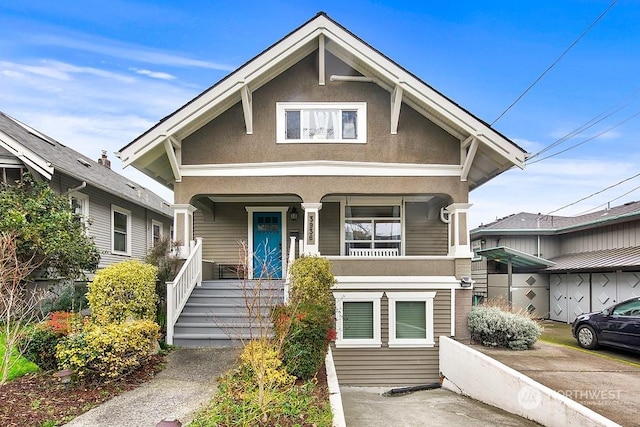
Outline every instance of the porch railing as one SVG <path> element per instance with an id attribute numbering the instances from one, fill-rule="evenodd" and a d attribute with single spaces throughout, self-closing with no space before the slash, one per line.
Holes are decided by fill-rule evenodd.
<path id="1" fill-rule="evenodd" d="M 399 253 L 397 248 L 349 248 L 349 256 L 362 257 L 385 257 L 398 256 Z"/>
<path id="2" fill-rule="evenodd" d="M 167 282 L 167 332 L 166 341 L 168 345 L 173 345 L 174 326 L 195 286 L 200 286 L 202 282 L 202 238 L 196 238 L 196 242 L 190 242 L 190 246 L 189 256 L 172 282 Z"/>

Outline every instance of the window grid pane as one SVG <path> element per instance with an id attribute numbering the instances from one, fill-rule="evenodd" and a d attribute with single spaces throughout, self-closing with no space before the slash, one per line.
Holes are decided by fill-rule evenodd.
<path id="1" fill-rule="evenodd" d="M 373 322 L 373 301 L 366 301 L 364 302 L 343 302 L 343 339 L 374 339 Z"/>
<path id="2" fill-rule="evenodd" d="M 425 302 L 421 301 L 397 301 L 395 306 L 396 312 L 396 339 L 422 339 L 426 338 L 426 309 Z"/>
<path id="3" fill-rule="evenodd" d="M 285 111 L 286 130 L 285 131 L 285 139 L 300 139 L 300 128 L 301 130 L 300 121 L 300 111 Z"/>

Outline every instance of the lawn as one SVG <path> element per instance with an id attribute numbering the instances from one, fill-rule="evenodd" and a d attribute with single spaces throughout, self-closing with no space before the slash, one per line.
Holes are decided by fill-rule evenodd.
<path id="1" fill-rule="evenodd" d="M 13 350 L 11 359 L 10 364 L 11 367 L 9 371 L 8 380 L 20 377 L 28 373 L 36 372 L 39 370 L 38 366 L 21 356 L 16 349 Z M 0 332 L 0 360 L 3 360 L 5 353 L 5 334 Z"/>

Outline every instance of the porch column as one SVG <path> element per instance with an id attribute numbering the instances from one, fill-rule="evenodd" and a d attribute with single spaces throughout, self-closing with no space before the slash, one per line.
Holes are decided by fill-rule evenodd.
<path id="1" fill-rule="evenodd" d="M 181 243 L 178 247 L 181 258 L 187 258 L 189 255 L 190 247 L 190 243 L 193 239 L 193 213 L 198 209 L 189 204 L 173 204 L 174 218 L 174 234 L 172 237 L 173 241 Z"/>
<path id="2" fill-rule="evenodd" d="M 449 237 L 449 251 L 448 255 L 457 258 L 471 258 L 472 256 L 468 226 L 468 210 L 472 205 L 468 203 L 453 203 L 445 208 L 445 212 L 449 214 L 449 223 L 448 227 Z"/>
<path id="3" fill-rule="evenodd" d="M 319 248 L 319 211 L 322 207 L 322 203 L 302 203 L 301 206 L 304 211 L 304 235 L 303 239 L 304 243 L 304 253 L 307 255 L 320 255 Z"/>

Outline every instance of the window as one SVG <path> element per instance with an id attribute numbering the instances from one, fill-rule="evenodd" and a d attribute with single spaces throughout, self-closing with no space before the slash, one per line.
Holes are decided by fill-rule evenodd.
<path id="1" fill-rule="evenodd" d="M 482 249 L 482 240 L 476 240 L 471 243 L 472 253 L 473 251 L 472 261 L 478 261 L 482 260 L 482 257 L 476 252 Z"/>
<path id="2" fill-rule="evenodd" d="M 434 339 L 433 322 L 433 301 L 437 292 L 386 292 L 389 303 L 389 347 L 431 347 L 435 345 Z"/>
<path id="3" fill-rule="evenodd" d="M 277 103 L 277 143 L 366 143 L 366 103 Z"/>
<path id="4" fill-rule="evenodd" d="M 380 301 L 382 297 L 382 292 L 345 292 L 343 293 L 333 293 L 336 300 L 336 324 L 337 332 L 336 347 L 340 348 L 357 347 L 381 347 L 381 328 Z"/>
<path id="5" fill-rule="evenodd" d="M 392 205 L 388 206 L 345 206 L 345 221 L 344 226 L 346 255 L 362 254 L 361 249 L 388 249 L 391 251 L 379 251 L 380 254 L 391 255 L 389 254 L 400 255 L 401 248 L 402 226 L 401 222 L 400 205 Z M 375 251 L 371 255 L 378 255 Z"/>
<path id="6" fill-rule="evenodd" d="M 159 242 L 162 237 L 163 233 L 163 227 L 161 222 L 154 220 L 152 220 L 152 227 L 151 231 L 152 235 L 152 244 L 155 245 Z"/>
<path id="7" fill-rule="evenodd" d="M 612 315 L 627 316 L 640 316 L 640 299 L 635 299 L 619 305 L 614 308 Z"/>
<path id="8" fill-rule="evenodd" d="M 112 253 L 126 255 L 130 255 L 131 239 L 131 215 L 130 211 L 118 207 L 112 204 Z"/>
<path id="9" fill-rule="evenodd" d="M 69 195 L 69 200 L 73 211 L 77 218 L 83 222 L 88 228 L 89 224 L 89 197 L 85 194 L 77 192 L 74 192 Z"/>

